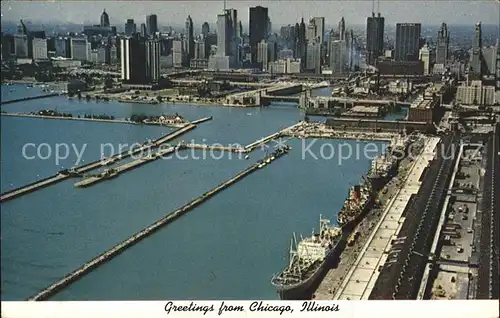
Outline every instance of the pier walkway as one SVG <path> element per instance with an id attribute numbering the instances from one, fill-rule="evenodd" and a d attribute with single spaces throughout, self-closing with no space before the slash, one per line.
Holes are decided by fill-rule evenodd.
<path id="1" fill-rule="evenodd" d="M 12 100 L 4 101 L 0 102 L 0 105 L 3 105 L 15 103 L 24 101 L 40 99 L 47 98 L 60 95 L 58 94 L 60 93 L 52 93 L 48 94 L 42 95 L 37 96 L 25 97 Z"/>
<path id="2" fill-rule="evenodd" d="M 0 116 L 18 117 L 33 118 L 48 119 L 71 120 L 83 121 L 100 122 L 110 123 L 133 124 L 139 124 L 137 123 L 132 121 L 121 119 L 111 119 L 89 118 L 68 117 L 58 116 L 50 116 L 33 114 L 13 113 L 0 113 Z"/>
<path id="3" fill-rule="evenodd" d="M 340 287 L 333 299 L 348 300 L 367 300 L 379 275 L 378 269 L 386 263 L 391 246 L 391 241 L 397 238 L 400 229 L 404 221 L 403 213 L 412 195 L 418 192 L 421 183 L 420 179 L 429 162 L 434 158 L 437 144 L 440 138 L 436 137 L 432 137 L 426 141 L 423 152 L 414 162 L 402 186 L 390 201 L 383 214 L 381 219 L 371 234 L 367 242 L 361 250 L 355 263 L 344 278 Z"/>
<path id="4" fill-rule="evenodd" d="M 213 189 L 205 193 L 162 218 L 113 247 L 107 251 L 96 257 L 63 278 L 49 286 L 26 300 L 33 301 L 45 300 L 53 295 L 67 286 L 81 278 L 92 270 L 109 261 L 124 251 L 155 232 L 162 227 L 168 224 L 214 196 L 223 190 L 234 184 L 257 170 L 265 166 L 261 163 L 255 163 L 239 173 L 235 176 L 219 185 Z M 288 152 L 289 151 L 274 155 L 275 160 Z M 273 160 L 271 157 L 267 157 L 269 165 Z"/>
<path id="5" fill-rule="evenodd" d="M 98 160 L 76 168 L 72 169 L 75 175 L 77 176 L 97 168 L 101 167 L 107 163 L 112 163 L 143 151 L 160 146 L 162 144 L 174 139 L 195 128 L 197 126 L 189 124 L 184 127 L 168 134 L 156 140 L 149 144 L 139 147 L 127 150 L 103 160 Z M 0 195 L 0 203 L 40 189 L 72 177 L 71 174 L 63 174 L 59 172 L 55 175 L 42 179 L 19 188 L 8 191 Z"/>

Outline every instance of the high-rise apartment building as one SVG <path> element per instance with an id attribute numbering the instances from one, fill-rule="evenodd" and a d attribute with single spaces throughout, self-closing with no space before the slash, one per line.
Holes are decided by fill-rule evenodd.
<path id="1" fill-rule="evenodd" d="M 123 38 L 120 43 L 121 49 L 121 79 L 128 84 L 139 84 L 143 85 L 157 82 L 160 78 L 160 69 L 159 65 L 160 51 L 160 43 L 156 40 L 146 40 L 137 36 L 129 38 Z"/>
<path id="2" fill-rule="evenodd" d="M 48 58 L 47 51 L 47 41 L 46 39 L 34 38 L 33 41 L 33 59 L 38 60 L 42 59 L 46 59 Z"/>
<path id="3" fill-rule="evenodd" d="M 71 58 L 75 60 L 78 60 L 85 61 L 89 60 L 88 44 L 87 38 L 71 38 Z"/>
<path id="4" fill-rule="evenodd" d="M 421 27 L 421 23 L 397 23 L 396 30 L 395 61 L 414 61 L 418 60 L 419 54 L 420 45 Z"/>

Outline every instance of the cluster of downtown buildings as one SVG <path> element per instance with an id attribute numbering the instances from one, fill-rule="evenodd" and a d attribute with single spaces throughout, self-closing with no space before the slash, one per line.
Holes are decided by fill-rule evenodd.
<path id="1" fill-rule="evenodd" d="M 281 27 L 278 35 L 272 32 L 268 8 L 257 6 L 249 8 L 248 32 L 244 32 L 237 10 L 224 8 L 216 18 L 216 30 L 211 32 L 209 22 L 202 23 L 200 32 L 196 32 L 192 18 L 188 15 L 182 32 L 160 32 L 157 15 L 153 14 L 146 16 L 145 22 L 138 27 L 133 19 L 124 20 L 124 32 L 118 34 L 116 27 L 111 25 L 108 13 L 104 11 L 100 17 L 100 24 L 84 26 L 82 33 L 60 36 L 46 37 L 45 32 L 28 30 L 22 21 L 15 35 L 2 34 L 2 58 L 15 57 L 19 60 L 36 61 L 50 60 L 62 67 L 78 67 L 83 63 L 106 64 L 120 69 L 122 82 L 138 85 L 148 85 L 160 81 L 160 68 L 229 70 L 234 69 L 253 69 L 275 74 L 305 73 L 318 74 L 346 75 L 361 68 L 373 66 L 379 74 L 400 75 L 426 75 L 452 73 L 460 75 L 468 74 L 467 88 L 459 89 L 459 98 L 468 103 L 475 100 L 481 100 L 490 95 L 488 86 L 500 88 L 500 51 L 497 46 L 483 48 L 481 24 L 475 25 L 475 33 L 469 61 L 457 61 L 450 52 L 450 33 L 446 24 L 442 24 L 437 34 L 436 43 L 426 43 L 421 34 L 422 27 L 420 23 L 397 23 L 395 41 L 389 44 L 385 38 L 385 18 L 375 11 L 366 19 L 366 38 L 359 40 L 352 29 L 348 31 L 344 17 L 339 21 L 336 29 L 325 31 L 325 17 L 314 17 L 305 22 L 303 18 L 297 23 Z"/>

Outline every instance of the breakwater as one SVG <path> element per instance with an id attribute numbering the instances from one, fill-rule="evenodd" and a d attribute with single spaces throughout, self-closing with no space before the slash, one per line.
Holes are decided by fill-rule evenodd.
<path id="1" fill-rule="evenodd" d="M 142 230 L 86 263 L 82 266 L 58 281 L 49 286 L 26 300 L 33 301 L 46 300 L 62 289 L 81 278 L 97 267 L 109 261 L 126 250 L 152 234 L 162 227 L 170 223 L 181 216 L 185 214 L 230 186 L 241 180 L 252 173 L 270 163 L 289 152 L 289 148 L 276 150 L 273 154 L 254 164 L 239 173 L 235 176 L 219 185 L 213 189 L 205 193 L 174 211 L 169 213 L 165 216 Z"/>

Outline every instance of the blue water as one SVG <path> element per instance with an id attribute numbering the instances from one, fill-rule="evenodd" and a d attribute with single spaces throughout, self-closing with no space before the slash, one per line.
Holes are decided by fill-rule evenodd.
<path id="1" fill-rule="evenodd" d="M 320 213 L 334 219 L 347 193 L 348 186 L 358 181 L 370 163 L 364 156 L 339 162 L 339 153 L 329 159 L 315 159 L 304 150 L 303 140 L 290 140 L 292 151 L 269 166 L 259 170 L 83 278 L 55 296 L 56 300 L 192 299 L 276 299 L 276 294 L 269 282 L 270 276 L 285 266 L 290 239 L 293 232 L 308 235 L 317 224 Z M 221 161 L 208 157 L 204 160 L 186 159 L 158 160 L 110 180 L 85 189 L 75 189 L 71 179 L 2 204 L 1 223 L 2 243 L 2 300 L 22 300 L 57 280 L 97 255 L 173 210 L 234 175 L 263 156 L 263 151 L 255 150 L 247 161 L 226 153 Z M 50 144 L 63 143 L 88 144 L 83 157 L 85 161 L 97 160 L 101 143 L 132 143 L 166 134 L 168 129 L 157 127 L 56 120 L 1 117 L 1 182 L 3 191 L 51 174 L 74 163 L 74 154 L 58 166 L 54 160 L 27 160 L 22 157 L 22 146 L 29 142 Z M 59 97 L 7 105 L 21 109 L 42 109 L 45 102 L 89 112 L 89 107 L 99 113 L 124 114 L 138 109 L 155 113 L 176 111 L 188 118 L 214 116 L 214 120 L 202 124 L 180 139 L 212 142 L 245 144 L 294 123 L 303 117 L 297 108 L 284 106 L 255 109 L 238 109 L 183 105 L 163 105 L 159 106 L 69 101 Z M 315 143 L 310 148 L 316 156 L 331 154 L 331 149 L 337 151 L 344 142 L 332 140 L 306 141 Z M 365 143 L 348 142 L 355 150 L 356 143 L 360 147 Z"/>

